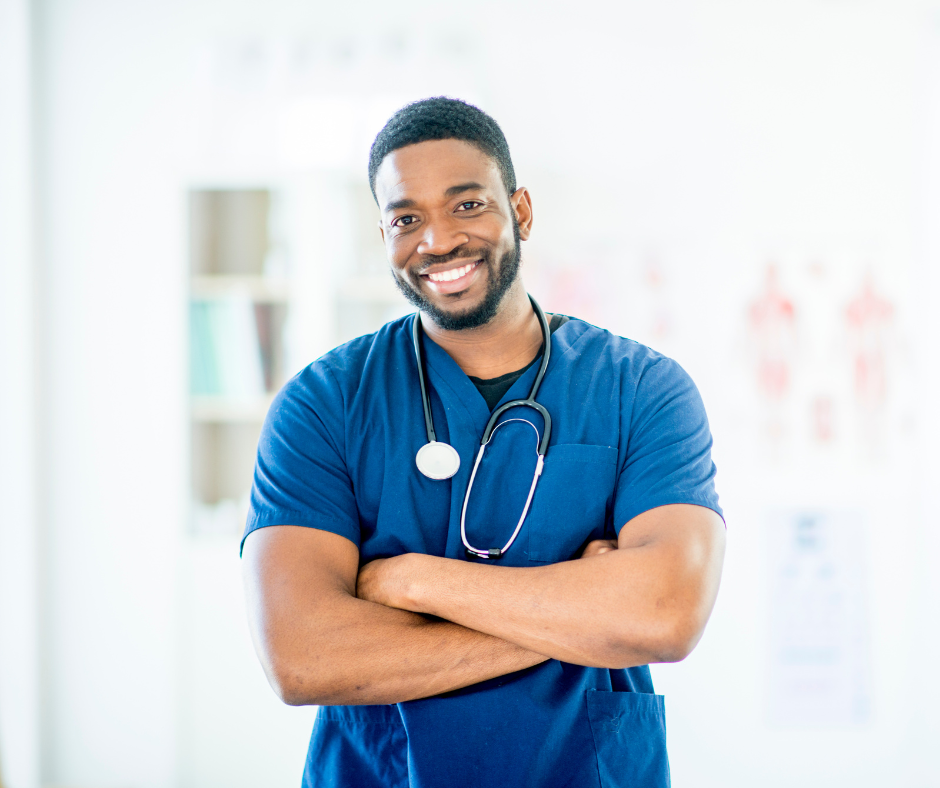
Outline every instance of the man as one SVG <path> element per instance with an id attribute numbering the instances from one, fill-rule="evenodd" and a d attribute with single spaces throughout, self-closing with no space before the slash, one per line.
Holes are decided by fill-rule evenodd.
<path id="1" fill-rule="evenodd" d="M 552 315 L 549 364 L 535 399 L 551 416 L 550 443 L 526 517 L 513 544 L 499 558 L 469 558 L 465 545 L 502 549 L 518 524 L 536 469 L 535 445 L 548 424 L 534 408 L 512 408 L 502 416 L 464 502 L 484 426 L 496 405 L 527 396 L 538 372 L 545 342 L 541 322 L 519 276 L 520 242 L 530 237 L 534 212 L 528 190 L 517 186 L 506 140 L 493 118 L 462 102 L 438 97 L 404 107 L 386 124 L 372 147 L 369 172 L 392 273 L 401 291 L 421 310 L 418 333 L 410 315 L 336 349 L 290 380 L 273 404 L 260 441 L 251 511 L 243 544 L 249 613 L 255 644 L 269 681 L 286 704 L 320 704 L 304 773 L 304 786 L 668 786 L 663 698 L 653 694 L 648 663 L 682 660 L 698 642 L 716 598 L 724 549 L 724 528 L 714 489 L 710 434 L 699 395 L 687 375 L 671 359 L 573 318 Z M 461 461 L 452 479 L 430 479 L 417 469 L 415 455 L 428 441 L 420 374 L 424 373 L 436 441 L 453 445 Z"/>

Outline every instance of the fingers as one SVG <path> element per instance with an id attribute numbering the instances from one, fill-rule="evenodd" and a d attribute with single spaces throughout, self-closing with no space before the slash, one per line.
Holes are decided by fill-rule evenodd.
<path id="1" fill-rule="evenodd" d="M 587 544 L 582 554 L 582 557 L 589 557 L 602 554 L 617 549 L 618 545 L 617 540 L 606 540 L 602 539 L 592 541 Z"/>
<path id="2" fill-rule="evenodd" d="M 384 559 L 379 559 L 364 565 L 359 571 L 357 579 L 357 583 L 356 594 L 358 598 L 368 601 L 379 601 L 377 597 L 381 590 L 379 582 L 379 571 Z"/>

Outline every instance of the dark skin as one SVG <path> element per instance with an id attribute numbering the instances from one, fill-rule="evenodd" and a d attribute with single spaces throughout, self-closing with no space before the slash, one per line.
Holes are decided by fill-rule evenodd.
<path id="1" fill-rule="evenodd" d="M 474 146 L 450 139 L 409 146 L 390 154 L 377 172 L 376 190 L 382 215 L 379 226 L 394 275 L 410 283 L 446 311 L 458 313 L 472 310 L 483 301 L 490 271 L 479 265 L 458 292 L 441 294 L 430 280 L 432 274 L 464 268 L 471 259 L 463 258 L 440 264 L 428 264 L 427 256 L 445 256 L 461 249 L 488 248 L 495 261 L 514 246 L 511 215 L 518 220 L 520 238 L 524 241 L 530 237 L 533 218 L 531 198 L 524 186 L 508 196 L 495 163 Z M 520 277 L 515 281 L 493 320 L 478 328 L 447 332 L 423 315 L 422 326 L 427 335 L 450 354 L 466 374 L 487 380 L 522 368 L 535 358 L 543 341 L 540 327 Z M 447 168 L 446 182 L 441 180 L 442 167 Z"/>
<path id="2" fill-rule="evenodd" d="M 717 596 L 726 537 L 721 519 L 709 509 L 685 504 L 655 508 L 624 524 L 617 541 L 591 542 L 579 559 L 548 566 L 513 568 L 414 554 L 374 561 L 360 569 L 357 546 L 337 535 L 304 527 L 276 526 L 253 531 L 244 544 L 244 574 L 252 635 L 269 680 L 284 701 L 295 705 L 392 703 L 435 695 L 532 666 L 551 657 L 580 665 L 618 668 L 684 659 L 700 638 Z M 458 314 L 479 305 L 504 253 L 513 246 L 512 219 L 515 215 L 523 241 L 531 235 L 532 200 L 524 187 L 507 196 L 495 163 L 473 146 L 453 139 L 412 145 L 389 154 L 378 171 L 376 190 L 382 216 L 380 225 L 394 275 L 403 278 L 443 310 Z M 541 345 L 541 330 L 518 278 L 505 296 L 494 319 L 478 328 L 447 332 L 423 314 L 421 322 L 429 338 L 444 348 L 467 374 L 489 379 L 518 369 L 535 359 Z M 440 257 L 487 249 L 493 270 L 470 255 L 440 263 Z"/>

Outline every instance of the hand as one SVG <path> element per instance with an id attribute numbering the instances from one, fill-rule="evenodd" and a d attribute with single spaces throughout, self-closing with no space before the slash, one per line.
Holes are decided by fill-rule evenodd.
<path id="1" fill-rule="evenodd" d="M 407 609 L 405 602 L 409 576 L 406 571 L 409 556 L 408 554 L 385 559 L 376 559 L 364 565 L 358 572 L 356 594 L 359 599 L 397 608 Z"/>
<path id="2" fill-rule="evenodd" d="M 601 539 L 589 542 L 583 550 L 581 557 L 585 558 L 612 551 L 618 549 L 618 544 L 617 540 L 611 540 Z"/>

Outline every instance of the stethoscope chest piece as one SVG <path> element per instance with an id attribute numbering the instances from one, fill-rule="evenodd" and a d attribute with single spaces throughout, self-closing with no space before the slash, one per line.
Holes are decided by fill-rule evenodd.
<path id="1" fill-rule="evenodd" d="M 460 458 L 458 452 L 448 443 L 433 441 L 427 443 L 420 448 L 416 455 L 415 461 L 420 472 L 425 476 L 434 480 L 442 480 L 450 478 L 456 474 L 460 465 Z"/>

